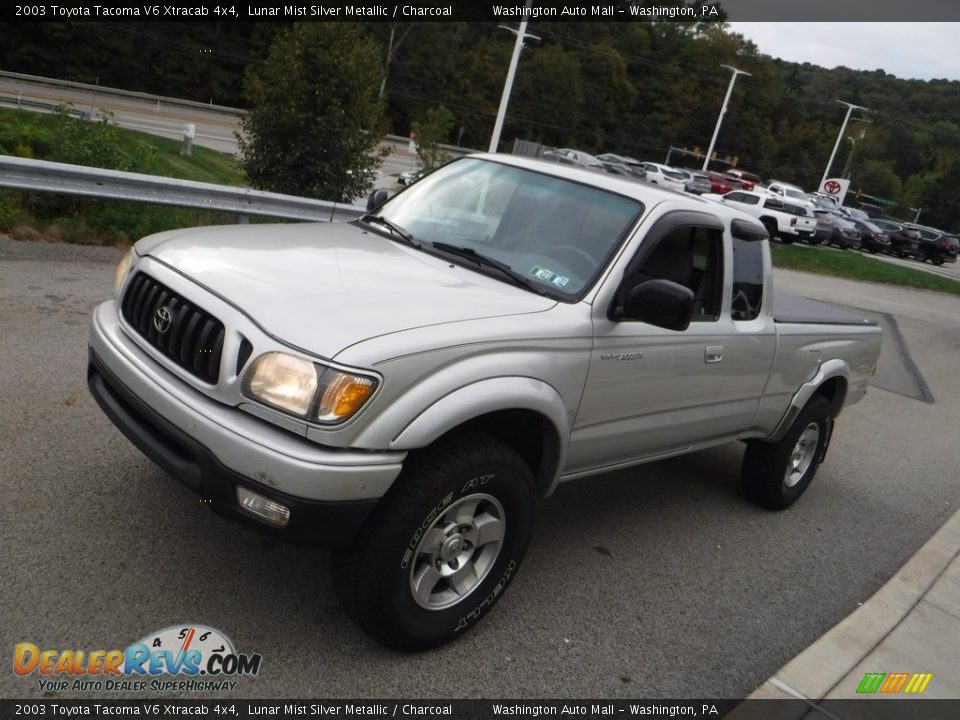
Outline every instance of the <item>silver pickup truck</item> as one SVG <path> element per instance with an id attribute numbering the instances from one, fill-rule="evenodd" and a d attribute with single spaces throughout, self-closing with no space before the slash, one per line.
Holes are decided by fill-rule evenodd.
<path id="1" fill-rule="evenodd" d="M 283 538 L 333 547 L 336 592 L 364 630 L 387 646 L 410 650 L 436 646 L 461 634 L 488 612 L 517 573 L 532 532 L 535 506 L 560 483 L 738 440 L 746 443 L 742 474 L 745 496 L 771 509 L 786 508 L 805 491 L 824 457 L 836 415 L 863 396 L 879 356 L 880 328 L 856 316 L 812 301 L 774 297 L 767 232 L 757 221 L 732 208 L 617 176 L 511 156 L 477 155 L 452 162 L 390 199 L 375 191 L 366 216 L 347 223 L 236 226 L 173 231 L 141 239 L 117 269 L 115 297 L 95 309 L 89 343 L 88 387 L 104 411 L 128 438 L 161 467 L 208 499 L 211 507 Z"/>

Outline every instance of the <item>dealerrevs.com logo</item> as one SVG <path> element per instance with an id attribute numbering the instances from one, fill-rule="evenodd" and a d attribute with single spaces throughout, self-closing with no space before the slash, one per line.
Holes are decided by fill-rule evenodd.
<path id="1" fill-rule="evenodd" d="M 19 643 L 14 647 L 13 670 L 19 676 L 36 676 L 40 691 L 233 691 L 239 682 L 232 678 L 256 676 L 260 670 L 262 655 L 238 653 L 229 637 L 213 628 L 194 623 L 169 627 L 150 634 L 121 650 L 75 650 L 41 649 L 38 645 L 28 642 Z"/>

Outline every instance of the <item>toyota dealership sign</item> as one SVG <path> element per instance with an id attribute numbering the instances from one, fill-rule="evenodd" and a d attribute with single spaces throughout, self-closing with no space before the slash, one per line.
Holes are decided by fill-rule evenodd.
<path id="1" fill-rule="evenodd" d="M 839 178 L 827 178 L 822 184 L 819 190 L 820 192 L 830 196 L 836 198 L 838 204 L 843 205 L 844 199 L 850 184 L 850 180 Z"/>

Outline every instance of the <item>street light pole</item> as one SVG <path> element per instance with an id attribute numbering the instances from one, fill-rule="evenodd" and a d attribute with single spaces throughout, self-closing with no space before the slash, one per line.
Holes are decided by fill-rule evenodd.
<path id="1" fill-rule="evenodd" d="M 733 72 L 718 118 L 710 144 L 706 154 L 702 170 L 706 171 L 709 163 L 722 122 L 724 116 L 727 110 L 728 105 L 736 79 L 741 74 L 751 76 L 748 72 L 739 70 L 729 65 L 720 66 L 727 68 Z"/>
<path id="2" fill-rule="evenodd" d="M 845 117 L 832 152 L 825 169 L 820 185 L 821 188 L 827 179 L 836 154 L 841 143 L 853 109 L 865 110 L 869 110 L 868 108 L 837 100 L 838 103 L 847 106 L 847 111 Z"/>
<path id="3" fill-rule="evenodd" d="M 533 0 L 527 0 L 525 8 L 524 18 L 521 22 L 518 31 L 505 26 L 500 27 L 516 34 L 516 39 L 502 94 L 498 112 L 488 152 L 495 153 L 498 147 L 507 107 L 520 54 L 523 47 L 524 40 L 528 38 L 540 40 L 538 36 L 526 34 L 527 20 Z"/>
<path id="4" fill-rule="evenodd" d="M 856 138 L 847 135 L 847 140 L 851 140 L 852 146 L 844 167 L 841 177 L 848 179 L 850 179 L 850 171 L 852 160 L 856 147 L 857 141 L 862 141 L 865 137 L 867 128 L 864 125 L 869 124 L 873 121 L 863 118 L 852 118 L 850 122 L 859 122 L 864 124 Z"/>
<path id="5" fill-rule="evenodd" d="M 852 161 L 852 159 L 856 146 L 856 139 L 850 136 L 845 137 L 852 143 L 851 148 L 849 153 L 843 170 L 841 174 L 843 178 L 849 179 L 849 172 Z"/>

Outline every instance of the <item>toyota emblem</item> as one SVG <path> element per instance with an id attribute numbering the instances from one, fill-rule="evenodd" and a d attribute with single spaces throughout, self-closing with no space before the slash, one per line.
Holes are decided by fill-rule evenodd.
<path id="1" fill-rule="evenodd" d="M 839 193 L 841 189 L 840 183 L 834 180 L 829 180 L 824 184 L 824 188 L 826 192 L 830 194 L 835 195 Z"/>
<path id="2" fill-rule="evenodd" d="M 167 307 L 161 306 L 156 312 L 153 319 L 154 326 L 158 332 L 162 334 L 167 332 L 171 326 L 172 320 L 171 314 Z"/>

